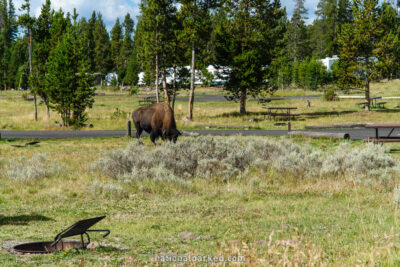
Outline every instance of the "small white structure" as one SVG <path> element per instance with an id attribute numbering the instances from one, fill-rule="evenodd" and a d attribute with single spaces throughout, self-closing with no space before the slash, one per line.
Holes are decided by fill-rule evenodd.
<path id="1" fill-rule="evenodd" d="M 331 56 L 333 57 L 327 57 L 323 59 L 319 59 L 326 68 L 330 73 L 332 71 L 332 67 L 333 63 L 337 60 L 339 60 L 339 57 L 336 55 Z"/>

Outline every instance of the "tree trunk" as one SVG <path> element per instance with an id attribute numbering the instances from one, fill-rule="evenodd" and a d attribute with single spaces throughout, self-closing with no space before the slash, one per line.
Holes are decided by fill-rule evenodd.
<path id="1" fill-rule="evenodd" d="M 370 90 L 369 81 L 368 79 L 369 75 L 368 70 L 366 74 L 365 91 L 365 99 L 367 104 L 365 105 L 365 109 L 366 111 L 370 111 Z M 367 55 L 365 58 L 365 64 L 367 68 L 367 71 L 369 68 L 369 58 Z"/>
<path id="2" fill-rule="evenodd" d="M 242 89 L 241 91 L 240 102 L 240 114 L 245 114 L 246 112 L 246 105 L 247 91 L 246 89 Z"/>
<path id="3" fill-rule="evenodd" d="M 159 63 L 158 54 L 156 54 L 156 73 L 155 84 L 156 90 L 155 88 L 156 92 L 156 100 L 158 104 L 160 102 L 159 95 Z"/>
<path id="4" fill-rule="evenodd" d="M 172 106 L 172 110 L 174 110 L 175 103 L 176 97 L 176 66 L 174 66 L 173 73 L 173 93 Z"/>
<path id="5" fill-rule="evenodd" d="M 365 93 L 365 99 L 367 104 L 365 105 L 365 109 L 366 111 L 370 111 L 370 91 L 368 78 L 366 82 Z"/>
<path id="6" fill-rule="evenodd" d="M 47 118 L 50 119 L 50 114 L 49 101 L 47 97 L 43 97 L 43 101 L 44 101 L 46 106 L 46 110 Z"/>
<path id="7" fill-rule="evenodd" d="M 28 29 L 29 35 L 29 59 L 30 77 L 30 87 L 31 92 L 33 90 L 32 77 L 32 33 L 31 29 Z M 34 92 L 34 117 L 36 122 L 38 119 L 37 112 L 38 114 L 37 107 L 37 99 L 36 92 Z"/>
<path id="8" fill-rule="evenodd" d="M 194 94 L 195 84 L 194 86 L 195 80 L 195 48 L 193 44 L 192 47 L 192 57 L 191 76 L 190 92 L 189 99 L 189 120 L 193 120 L 193 110 L 194 98 Z"/>
<path id="9" fill-rule="evenodd" d="M 165 100 L 168 105 L 170 104 L 167 88 L 166 73 L 165 67 L 162 72 L 162 81 L 163 85 L 164 97 Z"/>

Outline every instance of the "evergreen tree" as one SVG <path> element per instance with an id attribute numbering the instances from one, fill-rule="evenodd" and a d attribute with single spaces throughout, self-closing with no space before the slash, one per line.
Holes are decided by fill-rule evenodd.
<path id="1" fill-rule="evenodd" d="M 382 37 L 378 43 L 376 49 L 376 53 L 378 61 L 376 63 L 380 78 L 385 78 L 392 79 L 393 75 L 397 75 L 399 67 L 400 61 L 400 53 L 398 32 L 400 28 L 399 25 L 396 14 L 396 10 L 388 3 L 382 3 L 382 12 L 380 16 L 381 33 Z"/>
<path id="2" fill-rule="evenodd" d="M 20 25 L 26 28 L 27 32 L 29 53 L 28 52 L 29 58 L 29 85 L 30 89 L 34 96 L 34 117 L 36 122 L 37 120 L 37 95 L 35 89 L 33 85 L 32 72 L 32 30 L 34 26 L 35 22 L 35 18 L 30 16 L 30 0 L 25 0 L 25 3 L 21 6 L 21 10 L 27 12 L 24 14 L 19 16 L 18 23 Z"/>
<path id="3" fill-rule="evenodd" d="M 217 29 L 220 33 L 218 39 L 218 52 L 219 64 L 230 67 L 229 78 L 225 87 L 233 100 L 240 100 L 240 114 L 246 113 L 246 100 L 248 94 L 255 96 L 262 92 L 274 90 L 277 88 L 269 82 L 269 75 L 272 70 L 269 67 L 275 56 L 276 48 L 279 44 L 278 40 L 282 39 L 284 29 L 282 26 L 281 21 L 284 16 L 284 10 L 281 9 L 279 1 L 270 2 L 263 0 L 230 0 L 226 5 L 227 19 L 223 25 Z"/>
<path id="4" fill-rule="evenodd" d="M 121 55 L 120 66 L 121 66 L 120 70 L 118 74 L 124 84 L 125 83 L 130 84 L 135 83 L 135 79 L 133 77 L 137 71 L 136 66 L 137 64 L 136 53 L 134 50 L 133 34 L 134 32 L 134 22 L 128 13 L 125 17 L 123 24 L 124 33 L 122 45 L 120 53 Z M 125 78 L 126 74 L 129 77 Z M 127 72 L 129 68 L 129 73 Z"/>
<path id="5" fill-rule="evenodd" d="M 51 0 L 46 0 L 42 7 L 41 12 L 37 20 L 36 25 L 34 32 L 35 47 L 33 56 L 34 68 L 33 70 L 34 74 L 34 85 L 36 92 L 43 100 L 46 105 L 47 111 L 47 117 L 50 117 L 49 101 L 46 92 L 46 88 L 45 77 L 47 73 L 47 69 L 46 66 L 50 52 L 52 48 L 51 39 L 51 33 L 50 31 L 52 23 L 54 11 L 51 10 Z"/>
<path id="6" fill-rule="evenodd" d="M 102 15 L 98 12 L 95 24 L 93 35 L 95 47 L 94 48 L 94 63 L 96 72 L 100 72 L 105 74 L 109 72 L 112 66 L 111 53 L 111 48 L 109 36 L 102 18 Z"/>
<path id="7" fill-rule="evenodd" d="M 117 18 L 116 22 L 111 31 L 111 55 L 113 63 L 113 67 L 112 70 L 118 73 L 120 73 L 119 72 L 121 68 L 121 49 L 123 40 L 122 29 L 121 25 L 119 21 L 119 18 Z"/>
<path id="8" fill-rule="evenodd" d="M 295 7 L 294 12 L 290 21 L 288 27 L 286 34 L 286 39 L 288 40 L 287 45 L 288 52 L 290 57 L 293 61 L 300 61 L 310 56 L 310 47 L 308 34 L 307 27 L 305 23 L 307 10 L 304 6 L 304 0 L 295 0 Z"/>
<path id="9" fill-rule="evenodd" d="M 172 36 L 172 29 L 171 24 L 172 18 L 176 10 L 172 0 L 161 0 L 163 1 L 155 0 L 143 0 L 140 5 L 141 13 L 138 30 L 140 29 L 139 35 L 140 37 L 141 48 L 139 57 L 147 61 L 154 61 L 155 73 L 156 97 L 159 102 L 159 93 L 158 89 L 159 85 L 159 75 L 161 71 L 163 77 L 162 82 L 163 82 L 164 96 L 167 103 L 169 103 L 169 99 L 166 84 L 166 69 L 168 64 L 167 57 L 170 47 Z M 148 68 L 153 64 L 148 62 L 143 64 Z"/>
<path id="10" fill-rule="evenodd" d="M 338 0 L 338 7 L 337 26 L 337 33 L 340 33 L 341 31 L 342 25 L 349 23 L 352 23 L 353 21 L 352 5 L 351 0 Z"/>
<path id="11" fill-rule="evenodd" d="M 88 39 L 87 52 L 88 59 L 88 63 L 92 72 L 96 72 L 95 55 L 95 48 L 96 46 L 94 34 L 95 30 L 95 26 L 97 21 L 97 16 L 95 12 L 96 11 L 93 11 L 91 17 L 88 21 L 86 31 L 86 35 Z"/>
<path id="12" fill-rule="evenodd" d="M 180 15 L 183 27 L 181 39 L 190 47 L 191 55 L 191 77 L 189 101 L 189 110 L 188 115 L 189 121 L 193 119 L 194 95 L 196 63 L 197 54 L 201 51 L 205 51 L 206 46 L 211 35 L 212 30 L 211 26 L 212 26 L 211 22 L 210 9 L 216 7 L 219 1 L 201 0 L 181 0 L 180 3 L 182 4 L 179 15 Z M 201 61 L 197 62 L 201 64 Z"/>
<path id="13" fill-rule="evenodd" d="M 9 62 L 11 58 L 12 47 L 15 41 L 17 30 L 15 13 L 15 9 L 13 4 L 11 0 L 1 0 L 0 3 L 0 65 L 0 88 L 6 89 L 12 85 L 9 82 Z"/>
<path id="14" fill-rule="evenodd" d="M 8 71 L 7 82 L 11 88 L 15 88 L 19 90 L 20 88 L 24 88 L 24 89 L 28 88 L 28 84 L 29 80 L 28 81 L 29 74 L 28 69 L 29 71 L 28 64 L 28 55 L 26 47 L 27 39 L 25 38 L 18 38 L 12 47 L 10 59 L 8 66 L 9 66 Z"/>
<path id="15" fill-rule="evenodd" d="M 321 50 L 320 57 L 332 56 L 337 53 L 336 44 L 336 30 L 338 18 L 338 13 L 337 0 L 320 0 L 317 7 L 316 14 L 318 16 L 318 20 L 314 22 L 317 28 L 316 37 L 317 41 L 321 42 L 320 48 Z"/>
<path id="16" fill-rule="evenodd" d="M 354 7 L 353 11 L 354 21 L 352 24 L 346 24 L 343 28 L 339 39 L 340 51 L 340 57 L 339 68 L 340 76 L 339 85 L 344 86 L 356 86 L 365 89 L 366 110 L 370 110 L 370 82 L 377 78 L 377 61 L 374 59 L 377 57 L 376 50 L 381 34 L 381 28 L 378 15 L 378 0 L 354 0 Z"/>
<path id="17" fill-rule="evenodd" d="M 61 115 L 63 126 L 67 126 L 72 125 L 79 126 L 86 120 L 85 109 L 93 106 L 94 100 L 94 90 L 90 86 L 89 74 L 87 72 L 88 67 L 85 55 L 82 51 L 82 41 L 73 29 L 68 29 L 56 47 L 51 51 L 49 61 L 47 65 L 48 71 L 46 78 L 48 86 L 48 91 L 51 107 Z"/>

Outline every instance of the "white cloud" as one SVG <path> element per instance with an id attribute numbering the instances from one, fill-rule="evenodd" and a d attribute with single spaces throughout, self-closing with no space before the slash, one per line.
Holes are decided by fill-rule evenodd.
<path id="1" fill-rule="evenodd" d="M 81 17 L 91 18 L 90 17 L 93 11 L 99 12 L 103 15 L 103 19 L 109 30 L 115 22 L 118 16 L 122 22 L 128 12 L 134 20 L 139 13 L 139 6 L 140 0 L 99 0 L 95 1 L 85 0 L 52 0 L 51 3 L 53 9 L 58 10 L 61 8 L 65 13 L 69 12 L 72 14 L 75 7 L 80 18 Z M 45 3 L 45 0 L 31 0 L 31 14 L 37 16 L 40 14 L 42 5 Z M 24 1 L 22 0 L 14 0 L 14 4 L 17 10 L 20 8 Z"/>
<path id="2" fill-rule="evenodd" d="M 315 12 L 317 9 L 317 7 L 319 0 L 306 0 L 305 3 L 305 7 L 308 11 L 308 14 L 306 15 L 308 18 L 309 19 L 305 22 L 308 24 L 311 24 L 316 17 Z M 295 4 L 295 0 L 281 0 L 281 3 L 282 7 L 286 7 L 287 15 L 289 19 L 290 19 L 293 13 L 294 8 Z"/>
<path id="3" fill-rule="evenodd" d="M 51 0 L 52 8 L 56 10 L 62 8 L 64 12 L 68 12 L 72 13 L 74 8 L 75 7 L 80 17 L 90 18 L 91 14 L 94 10 L 101 13 L 108 29 L 110 30 L 119 16 L 121 23 L 128 12 L 134 20 L 139 13 L 139 8 L 140 0 L 99 0 L 95 1 L 87 0 Z M 308 11 L 307 17 L 308 17 L 307 23 L 311 23 L 316 17 L 315 13 L 319 0 L 306 0 L 305 5 Z M 41 7 L 45 2 L 45 0 L 31 0 L 31 13 L 36 16 L 40 15 Z M 281 0 L 282 7 L 286 7 L 288 17 L 290 18 L 293 12 L 295 1 L 293 0 Z M 14 4 L 17 10 L 20 8 L 24 0 L 13 0 Z"/>

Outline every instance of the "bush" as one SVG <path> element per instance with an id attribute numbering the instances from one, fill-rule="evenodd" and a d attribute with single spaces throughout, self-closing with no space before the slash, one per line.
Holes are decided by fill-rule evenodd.
<path id="1" fill-rule="evenodd" d="M 129 92 L 130 95 L 137 95 L 139 92 L 139 87 L 137 86 L 131 86 Z"/>
<path id="2" fill-rule="evenodd" d="M 17 181 L 26 182 L 43 178 L 58 174 L 62 167 L 56 161 L 52 161 L 48 160 L 46 156 L 42 154 L 35 154 L 32 158 L 28 159 L 24 157 L 16 158 L 18 159 L 11 160 L 6 164 L 7 174 L 10 179 Z"/>
<path id="3" fill-rule="evenodd" d="M 329 89 L 324 93 L 324 100 L 329 101 L 335 101 L 337 100 L 337 96 L 333 88 Z"/>
<path id="4" fill-rule="evenodd" d="M 109 152 L 102 158 L 93 164 L 93 168 L 111 177 L 127 181 L 150 179 L 161 181 L 188 179 L 196 177 L 207 179 L 214 177 L 225 180 L 247 176 L 252 168 L 262 173 L 273 169 L 276 173 L 290 175 L 297 178 L 309 177 L 349 177 L 357 182 L 361 179 L 375 178 L 386 181 L 396 169 L 395 161 L 379 146 L 367 145 L 361 149 L 352 147 L 347 144 L 340 145 L 335 152 L 327 152 L 305 145 L 299 145 L 285 139 L 277 141 L 253 137 L 209 137 L 204 136 L 195 138 L 182 138 L 176 144 L 166 143 L 149 150 L 135 142 L 130 143 L 126 149 Z"/>

